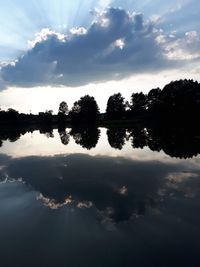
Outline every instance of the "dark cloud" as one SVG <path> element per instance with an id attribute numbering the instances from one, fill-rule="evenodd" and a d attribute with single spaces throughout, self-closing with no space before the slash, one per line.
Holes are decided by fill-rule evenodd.
<path id="1" fill-rule="evenodd" d="M 142 14 L 130 14 L 123 9 L 115 8 L 110 8 L 102 13 L 96 13 L 96 19 L 87 30 L 82 28 L 78 29 L 73 29 L 69 35 L 62 36 L 50 30 L 41 36 L 38 42 L 28 51 L 13 64 L 7 65 L 1 69 L 1 78 L 9 85 L 29 87 L 40 85 L 57 85 L 78 86 L 86 84 L 90 82 L 100 82 L 110 80 L 115 80 L 123 78 L 139 72 L 152 72 L 158 70 L 165 69 L 171 65 L 170 60 L 167 60 L 162 47 L 157 41 L 158 32 L 154 27 L 153 22 L 145 22 Z"/>
<path id="2" fill-rule="evenodd" d="M 166 187 L 166 177 L 170 176 L 174 180 L 174 173 L 181 175 L 184 166 L 180 164 L 175 165 L 170 163 L 163 164 L 162 162 L 146 161 L 135 161 L 119 157 L 91 156 L 79 154 L 72 154 L 74 155 L 47 157 L 28 157 L 8 160 L 8 163 L 3 170 L 7 175 L 9 181 L 18 180 L 19 176 L 25 184 L 31 186 L 31 188 L 41 194 L 41 200 L 45 200 L 45 203 L 55 207 L 62 207 L 63 203 L 66 203 L 66 197 L 72 196 L 71 199 L 76 203 L 83 203 L 79 206 L 85 206 L 86 203 L 92 203 L 103 217 L 108 217 L 116 222 L 130 220 L 133 214 L 143 215 L 148 207 L 159 202 L 161 197 L 158 192 L 162 189 Z"/>

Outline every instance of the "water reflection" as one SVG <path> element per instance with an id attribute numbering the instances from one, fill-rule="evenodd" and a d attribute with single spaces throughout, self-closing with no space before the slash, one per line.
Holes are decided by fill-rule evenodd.
<path id="1" fill-rule="evenodd" d="M 171 126 L 169 127 L 161 125 L 153 125 L 145 127 L 141 125 L 135 125 L 132 127 L 121 128 L 117 127 L 108 128 L 106 131 L 107 135 L 107 141 L 112 148 L 118 150 L 122 150 L 126 143 L 129 142 L 133 149 L 143 149 L 147 147 L 152 151 L 160 152 L 162 150 L 167 156 L 179 158 L 191 158 L 198 155 L 200 152 L 200 130 L 198 126 L 188 127 L 179 125 L 179 127 Z M 59 136 L 62 144 L 66 146 L 70 143 L 70 136 L 74 139 L 75 143 L 79 145 L 83 148 L 89 150 L 96 147 L 100 138 L 100 129 L 93 127 L 88 127 L 84 128 L 76 127 L 70 129 L 66 129 L 62 126 L 58 128 Z M 2 146 L 4 141 L 7 140 L 11 142 L 15 142 L 28 131 L 34 132 L 32 130 L 18 129 L 6 129 L 2 128 L 0 131 L 0 145 Z M 45 135 L 48 138 L 54 138 L 55 136 L 53 129 L 45 126 L 44 128 L 40 129 L 40 133 Z"/>
<path id="2" fill-rule="evenodd" d="M 0 156 L 0 237 L 1 265 L 10 267 L 19 266 L 23 267 L 28 266 L 63 267 L 67 265 L 74 267 L 81 266 L 165 266 L 198 266 L 200 239 L 199 229 L 200 219 L 199 213 L 200 205 L 200 166 L 199 157 L 193 157 L 200 152 L 199 135 L 198 129 L 170 127 L 166 133 L 166 127 L 143 126 L 139 125 L 133 127 L 111 127 L 107 129 L 90 128 L 82 129 L 78 128 L 68 129 L 61 127 L 57 129 L 44 128 L 29 134 L 25 130 L 5 131 L 1 130 L 0 136 L 3 143 Z M 54 144 L 50 153 L 45 149 Z M 171 158 L 165 154 L 180 158 Z M 16 139 L 16 142 L 9 142 Z"/>
<path id="3" fill-rule="evenodd" d="M 200 192 L 199 188 L 200 182 L 199 175 L 200 171 L 193 165 L 194 171 L 188 171 L 188 166 L 181 163 L 177 164 L 151 161 L 135 161 L 119 157 L 94 157 L 86 155 L 74 154 L 73 155 L 48 157 L 28 157 L 16 159 L 10 158 L 7 162 L 6 166 L 1 168 L 2 180 L 12 181 L 20 179 L 27 185 L 31 186 L 35 191 L 39 192 L 39 199 L 43 201 L 44 205 L 54 209 L 73 204 L 77 208 L 89 208 L 94 206 L 98 211 L 102 221 L 108 221 L 117 222 L 129 220 L 135 216 L 144 215 L 147 209 L 158 209 L 165 197 L 169 197 L 179 190 L 184 197 L 198 197 Z"/>
<path id="4" fill-rule="evenodd" d="M 66 127 L 60 127 L 59 126 L 58 131 L 60 138 L 62 144 L 64 145 L 68 145 L 68 144 L 70 140 L 70 136 L 66 129 L 64 128 Z"/>
<path id="5" fill-rule="evenodd" d="M 108 129 L 107 132 L 108 141 L 111 147 L 117 149 L 121 150 L 125 144 L 126 130 L 125 128 L 111 128 L 113 129 Z"/>
<path id="6" fill-rule="evenodd" d="M 39 134 L 43 134 L 48 138 L 54 138 L 53 129 L 51 125 L 45 125 L 41 126 L 39 132 L 41 133 Z"/>
<path id="7" fill-rule="evenodd" d="M 138 127 L 136 127 L 132 129 L 128 129 L 129 135 L 129 139 L 130 137 L 131 143 L 133 148 L 140 148 L 142 149 L 146 146 L 148 146 L 148 142 L 152 137 L 149 135 L 148 134 L 147 129 L 140 127 L 136 126 Z"/>
<path id="8" fill-rule="evenodd" d="M 88 149 L 89 151 L 91 148 L 95 148 L 98 142 L 100 135 L 100 131 L 98 128 L 94 127 L 88 127 L 84 128 L 72 128 L 70 132 L 70 135 L 73 136 L 74 139 L 76 144 L 78 144 L 84 148 Z"/>

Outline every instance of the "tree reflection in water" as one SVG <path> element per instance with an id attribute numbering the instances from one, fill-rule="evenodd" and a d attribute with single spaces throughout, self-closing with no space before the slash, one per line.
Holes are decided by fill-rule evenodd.
<path id="1" fill-rule="evenodd" d="M 190 158 L 196 156 L 200 153 L 200 127 L 194 124 L 190 125 L 158 124 L 152 124 L 154 123 L 148 125 L 136 124 L 131 127 L 109 127 L 107 130 L 107 136 L 109 145 L 115 149 L 122 150 L 126 142 L 131 142 L 133 149 L 142 149 L 146 147 L 153 151 L 164 151 L 164 153 L 172 157 L 181 158 Z M 71 135 L 75 141 L 75 143 L 88 150 L 96 147 L 100 137 L 100 130 L 95 126 L 77 127 L 73 127 L 69 130 L 62 126 L 58 126 L 58 131 L 62 144 L 68 145 L 70 140 Z M 14 142 L 27 132 L 32 132 L 32 129 L 11 127 L 12 128 L 0 128 L 0 146 L 2 146 L 4 141 Z M 39 129 L 41 134 L 43 134 L 49 138 L 53 138 L 54 136 L 52 127 L 45 126 Z"/>
<path id="2" fill-rule="evenodd" d="M 126 129 L 124 128 L 110 128 L 112 129 L 108 129 L 107 132 L 108 141 L 111 147 L 117 149 L 121 150 L 123 147 L 125 143 L 126 133 Z"/>
<path id="3" fill-rule="evenodd" d="M 75 127 L 71 129 L 70 134 L 74 138 L 75 142 L 84 148 L 88 149 L 89 150 L 96 147 L 97 144 L 100 136 L 100 130 L 96 127 L 89 127 L 83 128 L 79 127 Z"/>
<path id="4" fill-rule="evenodd" d="M 62 127 L 62 126 L 58 128 L 58 132 L 60 137 L 61 143 L 64 145 L 68 145 L 70 140 L 70 136 L 66 129 L 64 128 L 66 127 Z"/>
<path id="5" fill-rule="evenodd" d="M 178 125 L 180 126 L 170 125 L 150 125 L 146 126 L 140 125 L 135 125 L 132 127 L 128 127 L 127 129 L 121 128 L 116 128 L 108 129 L 107 132 L 108 141 L 111 147 L 117 149 L 122 149 L 125 144 L 125 140 L 131 142 L 132 147 L 135 149 L 142 149 L 147 146 L 150 150 L 159 152 L 159 151 L 163 150 L 165 154 L 166 154 L 172 157 L 181 158 L 191 158 L 198 155 L 200 152 L 200 128 L 196 125 L 191 126 Z"/>

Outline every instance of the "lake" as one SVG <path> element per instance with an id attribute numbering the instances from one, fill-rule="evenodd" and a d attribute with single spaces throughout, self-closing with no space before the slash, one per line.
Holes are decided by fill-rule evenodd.
<path id="1" fill-rule="evenodd" d="M 0 171 L 0 266 L 5 267 L 36 267 L 62 267 L 66 266 L 73 267 L 82 266 L 87 267 L 124 266 L 159 266 L 200 266 L 200 156 L 200 140 L 198 135 L 185 133 L 181 130 L 177 133 L 145 128 L 143 129 L 93 128 L 91 129 L 55 129 L 49 132 L 39 131 L 27 132 L 20 136 L 15 134 L 5 135 L 1 134 Z"/>

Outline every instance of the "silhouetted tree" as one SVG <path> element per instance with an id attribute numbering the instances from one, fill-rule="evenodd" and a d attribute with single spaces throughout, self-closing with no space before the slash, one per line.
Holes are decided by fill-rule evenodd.
<path id="1" fill-rule="evenodd" d="M 148 111 L 154 113 L 159 112 L 160 107 L 161 103 L 161 92 L 162 92 L 160 88 L 155 88 L 157 89 L 153 89 L 149 91 L 147 98 L 147 105 Z"/>
<path id="2" fill-rule="evenodd" d="M 58 113 L 58 119 L 59 123 L 63 123 L 65 121 L 66 117 L 67 116 L 69 112 L 67 103 L 64 101 L 60 103 Z"/>
<path id="3" fill-rule="evenodd" d="M 10 108 L 8 109 L 8 113 L 13 114 L 19 114 L 19 112 L 14 109 Z"/>
<path id="4" fill-rule="evenodd" d="M 73 123 L 93 123 L 97 121 L 99 116 L 99 108 L 94 98 L 88 95 L 85 96 L 80 98 L 80 100 L 75 102 L 73 106 L 71 111 L 69 112 L 69 116 L 71 119 Z"/>
<path id="5" fill-rule="evenodd" d="M 131 97 L 131 101 L 130 108 L 133 114 L 142 114 L 146 109 L 147 100 L 147 96 L 145 95 L 141 92 L 142 93 L 133 93 Z"/>
<path id="6" fill-rule="evenodd" d="M 107 104 L 106 112 L 108 119 L 121 119 L 125 114 L 125 109 L 126 105 L 124 99 L 120 93 L 118 93 L 109 97 Z"/>
<path id="7" fill-rule="evenodd" d="M 53 110 L 46 110 L 45 113 L 51 115 L 53 114 Z"/>
<path id="8" fill-rule="evenodd" d="M 46 110 L 45 112 L 39 112 L 39 120 L 44 123 L 47 124 L 51 123 L 53 118 L 52 113 L 54 111 L 50 110 Z"/>
<path id="9" fill-rule="evenodd" d="M 67 115 L 68 113 L 68 106 L 66 102 L 64 101 L 60 103 L 59 107 L 58 114 L 60 113 L 64 115 Z"/>
<path id="10" fill-rule="evenodd" d="M 10 121 L 15 122 L 19 120 L 19 112 L 14 109 L 10 108 L 9 108 L 7 112 L 1 112 L 1 114 L 5 116 L 5 120 L 6 120 Z"/>
<path id="11" fill-rule="evenodd" d="M 175 81 L 168 84 L 164 87 L 161 94 L 161 98 L 162 112 L 171 119 L 172 114 L 174 118 L 177 114 L 179 116 L 190 117 L 191 120 L 192 118 L 193 117 L 189 114 L 196 115 L 200 110 L 200 84 L 197 82 L 192 81 L 194 80 L 178 80 L 180 81 Z"/>

